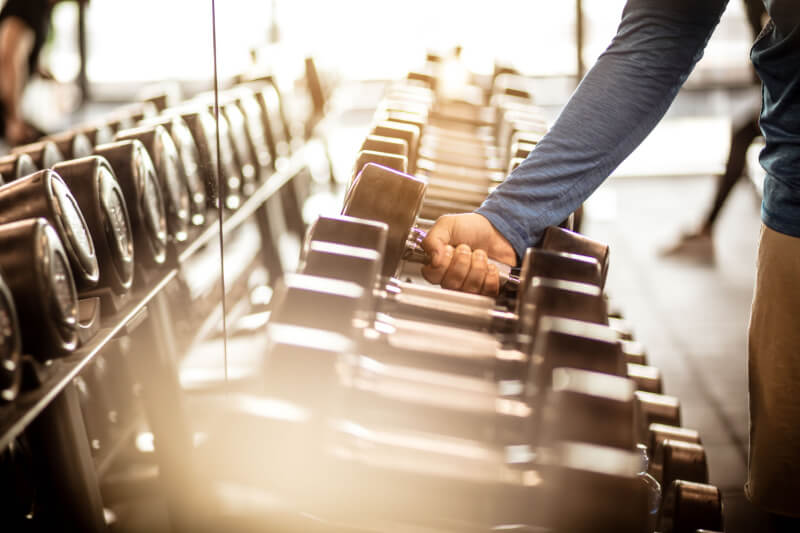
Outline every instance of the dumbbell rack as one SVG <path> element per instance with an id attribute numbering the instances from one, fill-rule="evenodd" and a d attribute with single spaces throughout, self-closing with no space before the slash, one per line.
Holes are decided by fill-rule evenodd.
<path id="1" fill-rule="evenodd" d="M 118 312 L 102 318 L 94 335 L 71 355 L 42 365 L 25 356 L 23 390 L 14 401 L 0 406 L 0 450 L 5 449 L 25 432 L 36 466 L 37 502 L 46 513 L 45 521 L 52 527 L 73 531 L 105 531 L 104 507 L 100 492 L 101 479 L 122 449 L 128 444 L 142 421 L 138 417 L 123 421 L 116 441 L 104 447 L 93 457 L 76 390 L 71 384 L 99 357 L 119 357 L 133 355 L 130 362 L 142 374 L 140 399 L 144 405 L 144 417 L 158 443 L 157 454 L 159 478 L 167 498 L 172 524 L 180 529 L 192 513 L 185 506 L 193 499 L 185 493 L 193 486 L 192 437 L 183 407 L 176 365 L 178 358 L 169 291 L 201 249 L 216 246 L 220 230 L 224 236 L 231 235 L 246 222 L 253 220 L 258 225 L 263 246 L 258 260 L 266 264 L 272 280 L 281 276 L 275 232 L 264 213 L 266 202 L 277 198 L 281 201 L 297 193 L 292 185 L 306 170 L 304 148 L 295 146 L 289 159 L 277 169 L 234 211 L 227 214 L 222 223 L 212 218 L 202 227 L 193 230 L 188 241 L 177 246 L 170 252 L 171 262 L 153 273 L 145 287 L 129 294 L 126 302 Z M 302 215 L 288 206 L 284 222 L 291 231 L 303 233 Z M 118 343 L 129 343 L 134 332 L 137 340 L 135 354 L 122 354 L 115 348 Z M 218 289 L 201 306 L 218 306 L 224 294 Z M 243 284 L 243 279 L 226 279 L 230 287 Z"/>
<path id="2" fill-rule="evenodd" d="M 648 453 L 652 454 L 662 449 L 655 444 L 663 445 L 665 451 L 667 446 L 665 443 L 670 439 L 675 439 L 679 444 L 674 448 L 675 452 L 671 452 L 663 451 L 664 454 L 671 453 L 679 454 L 689 449 L 691 453 L 697 453 L 699 446 L 699 436 L 690 430 L 686 430 L 687 435 L 691 438 L 683 441 L 680 434 L 683 430 L 677 427 L 671 428 L 657 425 L 659 422 L 671 424 L 678 427 L 680 423 L 679 408 L 676 398 L 666 397 L 657 398 L 661 389 L 660 376 L 654 376 L 651 374 L 646 374 L 636 375 L 636 369 L 631 370 L 630 363 L 634 362 L 639 363 L 646 363 L 643 353 L 633 354 L 632 352 L 627 359 L 628 366 L 627 373 L 629 375 L 622 374 L 623 378 L 615 378 L 635 384 L 638 390 L 634 394 L 637 402 L 642 402 L 637 405 L 644 405 L 647 400 L 653 400 L 654 404 L 660 401 L 665 401 L 664 405 L 668 408 L 663 412 L 644 410 L 642 412 L 646 421 L 644 427 L 649 430 L 650 440 L 644 446 L 641 440 L 638 440 L 639 445 L 638 450 L 641 452 L 646 446 L 650 448 Z M 704 525 L 713 524 L 717 527 L 721 527 L 720 522 L 715 522 L 720 515 L 719 496 L 718 488 L 712 486 L 703 484 L 703 487 L 691 487 L 693 481 L 700 481 L 689 477 L 683 478 L 682 475 L 697 475 L 700 469 L 690 466 L 684 470 L 678 468 L 669 474 L 673 475 L 669 479 L 681 480 L 686 479 L 691 483 L 686 483 L 678 481 L 677 489 L 675 489 L 676 485 L 662 487 L 667 498 L 660 509 L 655 512 L 665 513 L 668 521 L 662 521 L 662 527 L 666 527 L 665 531 L 681 530 L 688 523 L 699 523 Z M 670 522 L 673 519 L 669 513 L 676 513 L 678 504 L 675 500 L 671 500 L 668 498 L 680 498 L 679 490 L 692 490 L 695 488 L 701 491 L 706 491 L 705 494 L 713 494 L 713 496 L 709 496 L 709 505 L 703 510 L 694 509 L 696 515 L 690 516 L 687 522 L 683 524 L 674 524 Z M 373 170 L 376 168 L 374 164 L 383 165 L 385 170 L 377 172 L 391 172 L 402 175 L 405 171 L 405 166 L 406 162 L 397 157 L 386 157 L 387 154 L 383 154 L 379 157 L 369 154 L 370 157 L 375 157 L 375 160 L 369 161 L 367 157 L 361 157 L 366 153 L 362 151 L 356 164 L 354 176 L 361 171 L 363 165 L 369 163 L 373 164 Z M 632 342 L 632 336 L 629 329 L 622 327 L 621 318 L 619 315 L 609 317 L 604 303 L 604 318 L 607 322 L 611 318 L 612 325 L 617 327 L 609 329 L 616 329 L 615 334 L 619 334 L 615 342 L 622 344 Z M 387 274 L 405 278 L 411 283 L 421 281 L 419 278 L 419 265 L 415 265 L 409 269 L 407 264 L 401 262 L 398 269 L 392 271 Z M 389 223 L 389 231 L 392 231 L 391 223 L 395 221 L 394 214 L 388 215 L 386 219 L 380 217 L 380 212 L 387 211 L 387 202 L 379 203 L 375 201 L 377 208 L 367 211 L 375 215 L 375 217 L 369 216 L 362 217 Z M 298 304 L 296 310 L 288 312 L 282 315 L 280 313 L 276 316 L 287 317 L 293 317 L 286 320 L 294 320 L 303 312 L 299 309 L 306 308 L 316 305 L 324 307 L 321 299 L 315 303 L 310 298 L 314 296 L 307 296 L 310 300 L 303 300 L 303 304 Z M 309 375 L 314 377 L 308 382 L 313 384 L 312 388 L 316 388 L 319 384 L 312 381 L 318 377 L 314 374 L 313 366 L 311 362 L 313 356 L 308 353 L 298 349 L 297 353 L 288 351 L 284 353 L 295 355 L 305 362 L 308 361 L 308 366 L 305 370 L 309 372 Z M 390 198 L 395 199 L 396 202 L 404 203 L 408 198 L 400 194 L 401 187 L 396 190 L 392 188 L 390 193 L 386 190 L 382 191 Z M 297 289 L 296 295 L 301 291 L 308 291 L 308 295 L 316 290 L 312 288 L 312 281 L 307 285 L 303 286 L 303 281 L 298 281 L 291 290 Z M 571 523 L 582 531 L 588 531 L 593 529 L 589 522 L 591 518 L 585 516 L 586 520 L 580 524 Z M 362 196 L 362 200 L 365 198 L 375 198 L 378 192 L 377 185 L 374 189 L 370 188 L 368 193 Z M 304 377 L 301 363 L 297 363 L 297 367 L 292 367 L 295 371 L 294 376 L 300 376 L 301 381 Z M 323 327 L 314 325 L 310 319 L 308 322 L 287 322 L 296 325 L 300 323 L 306 328 Z M 427 77 L 416 75 L 409 75 L 409 80 L 416 80 L 425 82 L 429 81 Z M 606 526 L 610 525 L 609 519 L 613 520 L 607 509 L 603 514 L 603 519 L 607 521 L 602 523 Z M 331 358 L 334 349 L 326 347 L 325 357 Z M 347 325 L 345 324 L 341 330 L 338 329 L 334 330 L 346 336 L 349 334 L 342 332 L 346 331 Z M 338 323 L 331 321 L 324 327 L 336 328 Z M 418 335 L 424 335 L 424 324 L 420 324 Z M 701 448 L 698 452 L 702 454 L 702 460 L 703 468 L 705 465 L 705 458 L 704 453 Z M 565 491 L 560 496 L 569 500 L 570 495 Z M 358 180 L 354 180 L 353 183 L 362 182 L 367 178 L 359 177 Z M 407 219 L 413 220 L 417 215 L 412 213 Z M 662 468 L 660 474 L 664 474 L 663 463 L 656 468 Z M 630 445 L 630 439 L 624 439 L 626 446 Z M 334 300 L 323 300 L 327 303 L 331 305 Z M 350 371 L 357 372 L 357 370 L 342 370 L 345 374 Z M 673 458 L 677 462 L 672 465 L 680 464 L 680 456 L 677 460 Z M 352 198 L 352 190 L 348 192 L 348 198 Z M 371 354 L 367 351 L 363 354 L 369 358 Z M 375 490 L 380 492 L 380 488 L 377 483 Z M 379 135 L 386 136 L 390 134 L 381 132 Z M 287 393 L 289 398 L 294 398 L 291 393 Z M 632 522 L 627 522 L 627 527 L 631 527 Z M 352 243 L 347 242 L 349 246 L 357 246 Z M 398 224 L 399 227 L 405 228 L 404 224 Z M 367 290 L 371 289 L 370 285 L 366 284 Z M 622 520 L 619 526 L 624 529 L 626 526 L 622 526 Z M 406 175 L 407 178 L 415 179 L 414 177 Z M 424 204 L 424 198 L 418 202 Z M 340 242 L 333 238 L 331 242 Z M 276 378 L 276 383 L 280 382 L 280 378 Z M 565 437 L 568 442 L 572 437 Z M 408 165 L 411 166 L 412 162 L 408 160 Z M 636 439 L 641 439 L 643 436 L 637 436 Z M 378 355 L 378 361 L 383 361 Z M 686 514 L 681 518 L 686 520 Z M 665 434 L 658 433 L 666 430 Z M 603 375 L 596 371 L 596 375 Z M 397 164 L 397 167 L 393 167 L 392 164 Z M 410 188 L 405 188 L 404 191 L 410 190 Z M 675 405 L 672 404 L 672 400 L 675 400 Z M 384 181 L 383 185 L 390 182 Z M 364 446 L 369 448 L 369 443 Z M 392 128 L 384 128 L 384 130 L 388 130 Z M 659 460 L 667 460 L 662 457 Z M 287 360 L 293 359 L 289 356 Z M 392 170 L 385 167 L 392 167 Z M 287 345 L 291 342 L 292 341 L 287 341 Z M 398 132 L 402 129 L 398 127 Z M 357 217 L 363 215 L 353 215 Z M 276 364 L 276 369 L 280 365 Z M 584 372 L 584 370 L 579 370 L 579 372 Z M 302 384 L 297 386 L 302 388 Z M 592 410 L 587 409 L 587 413 Z M 685 443 L 685 448 L 681 448 Z M 691 462 L 687 460 L 687 465 Z M 696 518 L 696 522 L 691 521 Z M 277 325 L 278 329 L 282 326 Z M 647 394 L 652 395 L 648 398 Z M 718 499 L 713 500 L 714 496 Z M 691 530 L 696 529 L 692 526 Z M 465 210 L 459 206 L 459 209 Z M 344 214 L 353 214 L 347 212 Z M 302 320 L 300 317 L 296 320 Z M 374 346 L 369 343 L 368 346 Z M 567 516 L 567 522 L 570 520 Z M 412 141 L 407 144 L 411 145 Z M 588 442 L 596 442 L 594 441 L 585 441 Z M 647 512 L 653 513 L 652 510 Z M 343 240 L 341 244 L 345 244 Z M 357 350 L 362 348 L 354 348 Z M 668 409 L 669 413 L 665 413 Z M 690 440 L 693 438 L 698 440 Z M 402 200 L 397 199 L 402 197 Z M 424 319 L 419 322 L 424 322 Z M 283 395 L 283 392 L 278 393 Z M 655 428 L 653 423 L 656 423 Z M 593 354 L 586 354 L 587 356 Z M 604 531 L 609 529 L 602 529 Z M 397 122 L 403 122 L 402 120 Z"/>

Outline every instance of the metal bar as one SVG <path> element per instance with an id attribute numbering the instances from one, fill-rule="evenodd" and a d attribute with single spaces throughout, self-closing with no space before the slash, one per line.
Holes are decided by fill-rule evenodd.
<path id="1" fill-rule="evenodd" d="M 106 531 L 102 500 L 76 391 L 73 385 L 64 388 L 30 425 L 27 434 L 34 459 L 37 494 L 37 508 L 34 520 L 41 531 L 55 531 L 91 533 Z"/>

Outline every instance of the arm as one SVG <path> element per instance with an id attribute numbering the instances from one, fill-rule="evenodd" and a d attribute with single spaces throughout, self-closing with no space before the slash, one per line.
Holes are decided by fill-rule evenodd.
<path id="1" fill-rule="evenodd" d="M 34 44 L 34 31 L 21 19 L 13 16 L 4 19 L 0 25 L 0 94 L 5 114 L 2 118 L 6 125 L 6 136 L 12 145 L 18 139 L 24 136 L 25 125 L 21 113 L 21 95 L 28 76 L 28 59 Z"/>
<path id="2" fill-rule="evenodd" d="M 522 257 L 527 248 L 537 243 L 548 225 L 558 224 L 580 205 L 645 138 L 666 112 L 678 91 L 698 60 L 726 5 L 726 0 L 630 0 L 626 6 L 618 31 L 611 44 L 583 80 L 548 133 L 525 160 L 487 199 L 476 212 L 499 232 L 518 257 Z M 457 215 L 434 226 L 423 244 L 433 257 L 433 263 L 423 272 L 430 281 L 441 282 L 451 288 L 461 288 L 468 280 L 471 287 L 484 285 L 470 278 L 470 267 L 459 266 L 453 276 L 449 276 L 450 264 L 444 253 L 445 245 L 463 244 L 485 250 L 502 248 L 498 243 L 475 240 L 456 242 L 444 240 L 457 231 L 460 220 Z M 478 219 L 472 218 L 465 221 L 473 224 Z"/>

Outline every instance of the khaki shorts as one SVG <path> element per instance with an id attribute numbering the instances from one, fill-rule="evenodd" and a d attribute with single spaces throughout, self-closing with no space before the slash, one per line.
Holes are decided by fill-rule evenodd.
<path id="1" fill-rule="evenodd" d="M 776 232 L 762 225 L 757 264 L 757 272 L 749 330 L 749 362 L 748 366 L 750 417 L 750 445 L 748 475 L 745 491 L 749 499 L 764 510 L 779 514 L 800 517 L 800 239 Z"/>

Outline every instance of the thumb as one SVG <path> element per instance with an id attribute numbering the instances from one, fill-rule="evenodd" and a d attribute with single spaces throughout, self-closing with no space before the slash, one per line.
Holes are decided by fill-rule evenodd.
<path id="1" fill-rule="evenodd" d="M 452 230 L 452 218 L 444 216 L 438 219 L 428 232 L 426 238 L 421 242 L 423 249 L 431 256 L 431 266 L 435 268 L 441 267 L 444 260 L 445 248 L 450 242 Z"/>

